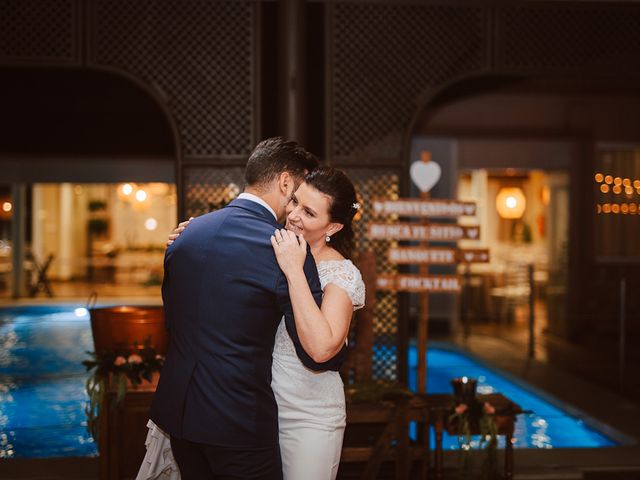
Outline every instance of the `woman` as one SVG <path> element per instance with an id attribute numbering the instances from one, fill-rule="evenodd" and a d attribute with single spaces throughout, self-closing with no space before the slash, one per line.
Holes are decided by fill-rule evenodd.
<path id="1" fill-rule="evenodd" d="M 311 353 L 330 357 L 338 351 L 346 341 L 353 312 L 364 305 L 364 286 L 360 273 L 349 259 L 353 248 L 352 220 L 359 207 L 353 185 L 344 172 L 328 167 L 320 167 L 309 174 L 293 196 L 287 208 L 286 228 L 275 232 L 271 239 L 278 262 L 287 279 L 296 322 L 303 322 L 312 327 L 312 336 L 302 339 L 311 348 Z M 319 373 L 306 369 L 298 358 L 282 320 L 277 330 L 273 354 L 272 387 L 278 406 L 279 436 L 285 480 L 327 480 L 336 478 L 346 421 L 344 388 L 338 372 L 328 371 Z M 166 449 L 158 445 L 163 441 L 161 431 L 151 422 L 147 441 L 147 453 L 137 479 L 160 477 L 147 474 L 150 470 L 147 465 L 159 465 L 158 456 L 167 455 Z M 324 295 L 321 307 L 316 306 L 303 271 L 307 243 L 316 262 Z M 170 243 L 187 226 L 188 222 L 183 222 L 170 237 Z"/>

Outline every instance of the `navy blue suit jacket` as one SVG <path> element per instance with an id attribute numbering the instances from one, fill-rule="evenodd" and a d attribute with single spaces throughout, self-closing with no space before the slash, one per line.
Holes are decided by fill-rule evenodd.
<path id="1" fill-rule="evenodd" d="M 166 322 L 170 335 L 170 345 L 149 417 L 165 431 L 176 437 L 205 444 L 246 448 L 272 446 L 278 443 L 277 406 L 270 385 L 271 379 L 272 353 L 277 326 L 283 316 L 299 357 L 306 366 L 315 370 L 337 370 L 346 357 L 346 348 L 325 364 L 315 363 L 301 347 L 295 327 L 286 279 L 277 263 L 270 240 L 275 228 L 282 228 L 266 208 L 250 200 L 237 199 L 223 209 L 194 219 L 187 228 L 166 251 L 164 264 L 165 274 L 162 290 Z M 304 269 L 314 298 L 320 304 L 322 293 L 313 257 L 308 251 Z"/>

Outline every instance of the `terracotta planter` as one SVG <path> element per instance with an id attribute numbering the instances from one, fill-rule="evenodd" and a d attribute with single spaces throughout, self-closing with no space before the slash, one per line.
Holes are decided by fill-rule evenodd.
<path id="1" fill-rule="evenodd" d="M 129 350 L 135 341 L 141 345 L 151 336 L 151 346 L 155 348 L 158 354 L 165 355 L 167 351 L 169 339 L 164 321 L 163 306 L 118 306 L 114 307 L 90 308 L 91 323 L 95 352 Z"/>

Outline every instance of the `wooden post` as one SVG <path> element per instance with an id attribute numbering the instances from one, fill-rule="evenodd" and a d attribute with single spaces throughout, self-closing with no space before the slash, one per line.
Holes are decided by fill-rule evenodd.
<path id="1" fill-rule="evenodd" d="M 356 323 L 355 366 L 355 376 L 357 382 L 369 381 L 372 377 L 372 362 L 374 339 L 374 321 L 376 298 L 376 259 L 374 251 L 367 251 L 360 254 L 358 260 L 358 264 L 365 286 L 365 306 L 358 313 L 358 319 Z"/>
<path id="2" fill-rule="evenodd" d="M 418 354 L 417 383 L 417 394 L 426 394 L 427 376 L 427 369 L 426 360 L 428 333 L 429 303 L 429 295 L 427 291 L 420 294 L 420 313 L 417 331 L 417 350 Z M 422 162 L 430 162 L 430 151 L 422 151 Z M 423 275 L 428 275 L 429 271 L 428 265 L 426 264 L 420 266 L 420 273 Z M 429 200 L 429 192 L 421 192 L 421 200 Z M 424 242 L 420 245 L 428 249 L 428 242 Z M 428 226 L 428 221 L 424 219 L 423 224 Z"/>

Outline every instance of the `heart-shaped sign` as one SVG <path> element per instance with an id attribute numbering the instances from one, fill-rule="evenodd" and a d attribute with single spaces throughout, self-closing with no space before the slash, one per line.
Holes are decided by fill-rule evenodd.
<path id="1" fill-rule="evenodd" d="M 474 239 L 478 236 L 478 229 L 476 228 L 471 228 L 467 230 L 467 234 L 469 238 Z"/>
<path id="2" fill-rule="evenodd" d="M 431 190 L 431 189 L 438 181 L 441 175 L 441 168 L 436 162 L 432 161 L 425 162 L 421 161 L 417 161 L 412 164 L 410 168 L 410 176 L 415 185 L 419 188 L 421 192 L 425 193 Z"/>
<path id="3" fill-rule="evenodd" d="M 464 254 L 464 258 L 467 262 L 471 262 L 472 261 L 474 257 L 473 253 L 469 252 L 467 252 Z"/>

